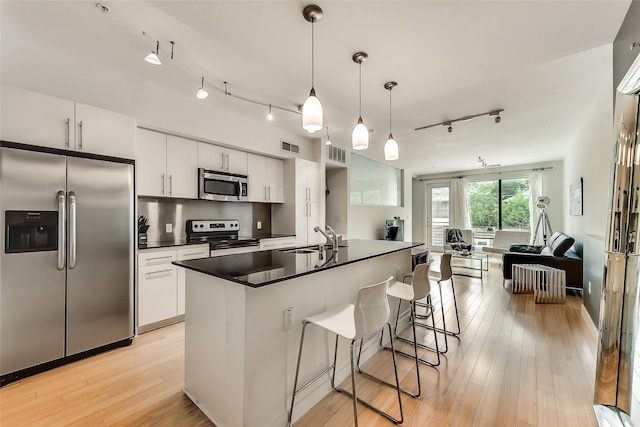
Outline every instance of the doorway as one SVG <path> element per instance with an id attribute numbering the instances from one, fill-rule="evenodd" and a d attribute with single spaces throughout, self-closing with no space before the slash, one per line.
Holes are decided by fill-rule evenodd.
<path id="1" fill-rule="evenodd" d="M 431 184 L 426 184 L 425 193 L 426 191 L 425 204 L 425 230 L 427 247 L 432 248 L 442 248 L 444 241 L 444 234 L 445 230 L 449 225 L 449 207 L 450 185 L 447 183 L 435 183 Z"/>

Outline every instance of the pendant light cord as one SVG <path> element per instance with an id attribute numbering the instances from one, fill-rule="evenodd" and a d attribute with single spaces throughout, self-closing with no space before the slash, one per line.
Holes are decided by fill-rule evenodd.
<path id="1" fill-rule="evenodd" d="M 390 136 L 392 133 L 392 112 L 391 114 L 392 108 L 392 98 L 391 91 L 392 93 L 392 89 L 393 88 L 389 89 L 389 130 Z"/>
<path id="2" fill-rule="evenodd" d="M 359 64 L 359 116 L 361 119 L 361 112 L 362 98 L 362 94 L 361 69 L 362 61 L 360 61 Z"/>
<path id="3" fill-rule="evenodd" d="M 314 55 L 314 44 L 315 46 L 314 39 L 314 26 L 315 20 L 312 20 L 312 88 L 314 88 Z"/>

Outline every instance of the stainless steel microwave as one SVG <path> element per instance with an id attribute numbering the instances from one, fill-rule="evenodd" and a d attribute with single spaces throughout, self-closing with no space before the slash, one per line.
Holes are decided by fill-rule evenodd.
<path id="1" fill-rule="evenodd" d="M 198 172 L 199 178 L 198 182 L 199 194 L 199 199 L 222 201 L 244 201 L 248 200 L 248 176 L 244 175 L 209 170 L 199 167 Z"/>

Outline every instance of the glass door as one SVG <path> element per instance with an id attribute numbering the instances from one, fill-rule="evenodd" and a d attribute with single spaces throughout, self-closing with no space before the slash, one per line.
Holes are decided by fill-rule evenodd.
<path id="1" fill-rule="evenodd" d="M 449 225 L 449 202 L 450 188 L 449 184 L 439 184 L 426 184 L 426 216 L 426 222 L 425 226 L 426 234 L 427 246 L 431 248 L 443 247 L 444 241 L 444 234 L 445 230 Z"/>

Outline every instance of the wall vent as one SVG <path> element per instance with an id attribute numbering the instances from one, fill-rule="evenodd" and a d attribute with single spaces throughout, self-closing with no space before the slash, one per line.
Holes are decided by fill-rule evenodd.
<path id="1" fill-rule="evenodd" d="M 297 154 L 299 153 L 299 146 L 294 144 L 289 143 L 285 141 L 281 141 L 281 150 Z"/>
<path id="2" fill-rule="evenodd" d="M 343 164 L 346 164 L 346 150 L 340 148 L 333 145 L 326 146 L 326 151 L 327 159 L 336 162 Z"/>

